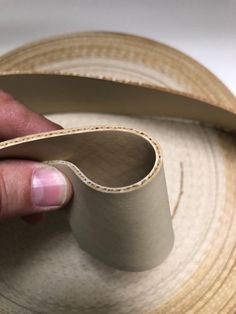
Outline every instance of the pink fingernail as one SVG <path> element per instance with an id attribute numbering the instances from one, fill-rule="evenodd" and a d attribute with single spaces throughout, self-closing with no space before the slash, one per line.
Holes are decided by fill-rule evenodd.
<path id="1" fill-rule="evenodd" d="M 45 210 L 56 209 L 61 207 L 69 200 L 70 194 L 70 184 L 64 175 L 60 171 L 53 167 L 49 166 L 44 166 L 35 169 L 32 175 L 31 190 L 32 201 L 35 207 L 39 207 Z"/>

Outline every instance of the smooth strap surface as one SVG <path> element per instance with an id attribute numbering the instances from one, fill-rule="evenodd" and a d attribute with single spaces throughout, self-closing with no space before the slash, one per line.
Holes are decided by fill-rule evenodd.
<path id="1" fill-rule="evenodd" d="M 117 268 L 132 271 L 139 271 L 151 268 L 161 263 L 169 253 L 173 245 L 174 239 L 163 167 L 162 155 L 160 146 L 147 135 L 139 131 L 117 127 L 103 127 L 80 129 L 69 129 L 27 136 L 0 143 L 0 158 L 24 158 L 51 162 L 69 176 L 74 186 L 75 196 L 69 208 L 69 219 L 72 230 L 82 248 L 105 263 Z M 0 87 L 9 92 L 36 112 L 44 113 L 65 112 L 92 112 L 146 115 L 157 115 L 195 120 L 233 131 L 236 131 L 236 114 L 217 105 L 170 90 L 164 90 L 150 86 L 145 86 L 74 76 L 42 74 L 14 74 L 0 76 Z"/>

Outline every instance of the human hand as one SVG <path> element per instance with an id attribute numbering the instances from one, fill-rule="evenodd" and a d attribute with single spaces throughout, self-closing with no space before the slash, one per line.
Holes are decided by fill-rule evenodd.
<path id="1" fill-rule="evenodd" d="M 72 195 L 72 187 L 69 181 L 60 171 L 53 167 L 38 162 L 25 160 L 0 160 L 0 219 L 12 216 L 22 216 L 27 222 L 37 222 L 42 219 L 44 212 L 60 208 L 66 204 L 70 199 Z M 31 111 L 17 101 L 7 93 L 0 91 L 0 140 L 6 140 L 17 137 L 36 133 L 50 131 L 60 129 L 60 126 L 48 120 L 44 117 Z"/>

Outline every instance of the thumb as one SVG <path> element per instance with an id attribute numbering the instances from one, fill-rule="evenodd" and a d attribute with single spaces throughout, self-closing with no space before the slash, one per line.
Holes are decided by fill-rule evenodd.
<path id="1" fill-rule="evenodd" d="M 42 164 L 37 162 L 21 160 L 5 160 L 0 162 L 0 218 L 3 218 L 13 216 L 24 216 L 43 212 L 60 208 L 66 204 L 70 199 L 72 195 L 72 187 L 68 179 L 57 169 L 51 166 Z"/>

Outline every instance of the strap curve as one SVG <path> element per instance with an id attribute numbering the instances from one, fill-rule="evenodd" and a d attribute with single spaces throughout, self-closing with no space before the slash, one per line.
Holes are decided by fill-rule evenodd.
<path id="1" fill-rule="evenodd" d="M 76 193 L 69 209 L 69 221 L 74 234 L 82 248 L 107 264 L 120 269 L 131 271 L 140 271 L 149 269 L 161 263 L 168 256 L 174 241 L 160 145 L 142 132 L 130 129 L 115 127 L 92 127 L 84 129 L 70 129 L 31 135 L 0 143 L 0 158 L 24 158 L 48 161 L 60 169 L 68 175 L 73 183 Z M 192 98 L 188 95 L 169 90 L 164 90 L 150 86 L 141 86 L 119 82 L 75 76 L 37 73 L 33 74 L 0 74 L 0 86 L 28 105 L 32 110 L 42 113 L 67 112 L 99 112 L 142 115 L 159 115 L 167 117 L 183 118 L 198 121 L 228 130 L 236 131 L 236 113 L 201 99 Z"/>

